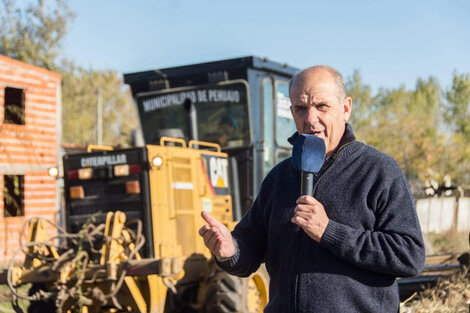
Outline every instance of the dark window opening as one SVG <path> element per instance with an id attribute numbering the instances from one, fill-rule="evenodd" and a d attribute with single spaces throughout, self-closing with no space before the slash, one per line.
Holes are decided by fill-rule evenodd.
<path id="1" fill-rule="evenodd" d="M 24 216 L 24 175 L 4 175 L 4 197 L 3 201 L 4 205 L 4 216 L 7 217 L 20 216 Z"/>
<path id="2" fill-rule="evenodd" d="M 25 125 L 25 94 L 23 89 L 14 88 L 10 87 L 5 87 L 5 99 L 4 122 L 11 124 L 16 124 Z"/>

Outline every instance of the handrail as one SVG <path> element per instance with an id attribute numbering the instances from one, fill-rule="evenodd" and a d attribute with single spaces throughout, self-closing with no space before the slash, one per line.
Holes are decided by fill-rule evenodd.
<path id="1" fill-rule="evenodd" d="M 87 148 L 87 153 L 91 153 L 93 150 L 104 151 L 111 151 L 115 149 L 111 146 L 95 145 L 88 145 Z"/>
<path id="2" fill-rule="evenodd" d="M 184 139 L 171 137 L 161 137 L 160 141 L 160 145 L 163 146 L 165 146 L 166 143 L 170 143 L 181 144 L 182 147 L 185 148 L 186 148 L 186 143 Z"/>
<path id="3" fill-rule="evenodd" d="M 211 148 L 215 148 L 217 152 L 221 153 L 221 148 L 219 144 L 208 142 L 196 140 L 190 140 L 189 143 L 189 148 L 197 149 L 198 148 L 202 146 L 202 147 Z"/>

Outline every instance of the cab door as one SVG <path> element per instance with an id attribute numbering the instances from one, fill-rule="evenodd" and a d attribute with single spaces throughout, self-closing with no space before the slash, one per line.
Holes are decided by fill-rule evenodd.
<path id="1" fill-rule="evenodd" d="M 263 167 L 262 177 L 264 178 L 275 165 L 285 159 L 291 156 L 291 151 L 292 147 L 287 140 L 296 131 L 294 122 L 290 110 L 290 105 L 288 85 L 289 79 L 274 75 L 264 78 L 261 82 L 261 97 L 263 138 Z"/>

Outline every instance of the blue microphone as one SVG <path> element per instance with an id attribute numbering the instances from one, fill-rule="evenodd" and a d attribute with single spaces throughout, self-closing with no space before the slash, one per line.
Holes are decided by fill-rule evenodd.
<path id="1" fill-rule="evenodd" d="M 294 166 L 301 171 L 301 195 L 308 195 L 313 196 L 313 185 L 314 173 L 318 173 L 323 165 L 325 159 L 326 149 L 324 140 L 316 136 L 307 134 L 299 134 L 294 143 L 292 154 L 292 158 Z"/>

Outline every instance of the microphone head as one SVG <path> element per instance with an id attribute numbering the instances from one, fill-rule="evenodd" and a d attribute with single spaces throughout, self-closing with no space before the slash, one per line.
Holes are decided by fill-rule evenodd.
<path id="1" fill-rule="evenodd" d="M 315 173 L 319 171 L 324 163 L 326 151 L 324 140 L 316 136 L 307 134 L 299 134 L 294 143 L 292 154 L 292 158 L 294 167 L 302 171 L 306 172 Z"/>

